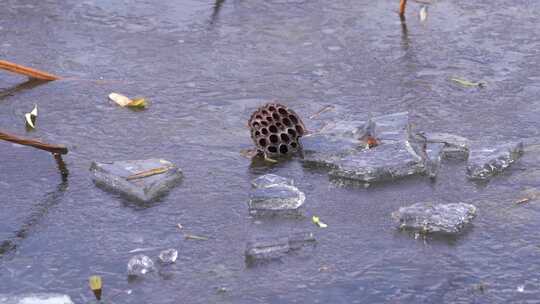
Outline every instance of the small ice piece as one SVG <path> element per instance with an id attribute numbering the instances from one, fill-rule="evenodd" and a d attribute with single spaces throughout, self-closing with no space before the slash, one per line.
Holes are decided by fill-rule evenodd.
<path id="1" fill-rule="evenodd" d="M 422 157 L 417 154 L 408 142 L 398 142 L 382 144 L 374 148 L 352 154 L 336 162 L 337 167 L 328 174 L 333 177 L 355 180 L 368 183 L 375 182 L 386 181 L 422 173 L 426 170 L 425 169 Z"/>
<path id="2" fill-rule="evenodd" d="M 254 188 L 266 188 L 277 185 L 285 185 L 294 186 L 294 183 L 292 179 L 287 178 L 283 177 L 273 174 L 265 174 L 253 180 L 251 183 Z"/>
<path id="3" fill-rule="evenodd" d="M 477 208 L 472 205 L 463 203 L 435 204 L 428 202 L 424 203 L 417 203 L 410 206 L 398 208 L 400 209 L 392 213 L 392 216 L 401 229 L 424 233 L 433 233 L 456 234 L 460 232 L 466 224 L 468 224 L 476 215 Z"/>
<path id="4" fill-rule="evenodd" d="M 92 174 L 92 178 L 97 186 L 101 187 L 107 190 L 120 193 L 129 198 L 137 201 L 150 202 L 166 193 L 182 179 L 182 173 L 180 169 L 171 162 L 161 159 L 149 159 L 147 160 L 117 161 L 110 163 L 103 163 L 93 162 L 90 168 Z"/>
<path id="5" fill-rule="evenodd" d="M 261 216 L 270 215 L 300 215 L 300 208 L 303 204 L 305 200 L 305 194 L 297 189 L 296 187 L 287 185 L 274 185 L 263 188 L 258 188 L 251 191 L 248 203 L 249 211 L 251 215 Z"/>
<path id="6" fill-rule="evenodd" d="M 128 276 L 143 276 L 148 273 L 155 271 L 154 263 L 153 262 L 148 256 L 140 254 L 141 255 L 136 255 L 132 257 L 129 261 L 127 266 Z"/>
<path id="7" fill-rule="evenodd" d="M 434 178 L 437 176 L 441 161 L 445 145 L 441 143 L 430 143 L 426 145 L 426 153 L 424 163 L 427 177 Z"/>
<path id="8" fill-rule="evenodd" d="M 68 295 L 56 293 L 27 293 L 29 294 L 11 295 L 4 295 L 0 294 L 0 304 L 72 304 L 74 303 Z"/>
<path id="9" fill-rule="evenodd" d="M 258 262 L 278 259 L 290 252 L 294 250 L 298 250 L 305 246 L 316 242 L 314 235 L 310 232 L 303 232 L 301 233 L 295 233 L 287 237 L 279 237 L 268 239 L 258 239 L 247 243 L 245 255 L 247 264 L 252 265 Z"/>
<path id="10" fill-rule="evenodd" d="M 168 249 L 160 252 L 159 257 L 159 261 L 163 264 L 169 264 L 174 263 L 177 259 L 178 255 L 178 251 L 175 249 Z"/>
<path id="11" fill-rule="evenodd" d="M 427 139 L 427 143 L 443 143 L 445 146 L 443 150 L 443 158 L 450 159 L 455 159 L 466 160 L 469 155 L 470 144 L 471 144 L 470 140 L 464 137 L 452 134 L 439 132 L 435 132 L 431 133 L 426 133 L 422 135 Z"/>
<path id="12" fill-rule="evenodd" d="M 517 142 L 513 143 L 501 144 L 491 148 L 483 148 L 479 145 L 471 147 L 467 168 L 467 175 L 469 179 L 486 180 L 503 171 L 520 158 L 523 152 L 523 142 Z"/>

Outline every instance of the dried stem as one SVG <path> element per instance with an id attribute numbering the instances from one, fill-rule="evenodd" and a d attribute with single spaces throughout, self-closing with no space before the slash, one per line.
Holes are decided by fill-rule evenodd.
<path id="1" fill-rule="evenodd" d="M 14 73 L 21 74 L 32 78 L 50 81 L 61 79 L 61 77 L 42 71 L 27 67 L 13 63 L 8 61 L 0 60 L 0 68 Z"/>
<path id="2" fill-rule="evenodd" d="M 401 18 L 404 18 L 405 14 L 405 12 L 407 0 L 400 0 L 399 10 L 399 14 Z"/>
<path id="3" fill-rule="evenodd" d="M 4 140 L 22 145 L 29 146 L 56 154 L 68 154 L 68 148 L 62 145 L 56 145 L 44 143 L 40 141 L 32 139 L 24 138 L 14 135 L 3 132 L 0 132 L 0 140 Z"/>

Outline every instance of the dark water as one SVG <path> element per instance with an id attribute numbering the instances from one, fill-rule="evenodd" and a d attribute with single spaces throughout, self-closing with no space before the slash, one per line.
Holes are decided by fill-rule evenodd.
<path id="1" fill-rule="evenodd" d="M 99 273 L 105 281 L 105 296 L 115 303 L 478 303 L 537 302 L 540 297 L 540 235 L 540 200 L 517 206 L 512 202 L 540 185 L 539 146 L 529 146 L 523 160 L 487 185 L 475 185 L 465 179 L 463 162 L 445 162 L 435 183 L 421 177 L 367 188 L 343 186 L 329 180 L 324 172 L 306 171 L 296 160 L 265 168 L 254 168 L 238 151 L 252 146 L 245 124 L 253 110 L 269 99 L 280 99 L 305 118 L 329 104 L 351 114 L 382 114 L 407 110 L 418 129 L 450 132 L 471 138 L 498 141 L 539 136 L 540 94 L 540 2 L 531 0 L 495 1 L 439 0 L 430 6 L 427 22 L 418 21 L 419 4 L 410 2 L 405 25 L 396 16 L 398 0 L 352 1 L 293 0 L 159 1 L 54 1 L 4 0 L 0 12 L 0 57 L 71 78 L 6 93 L 26 79 L 0 72 L 0 129 L 24 135 L 23 115 L 37 103 L 40 109 L 37 131 L 25 135 L 68 146 L 71 152 L 65 158 L 71 174 L 67 183 L 62 183 L 52 156 L 36 150 L 0 142 L 0 239 L 4 253 L 0 258 L 0 293 L 51 291 L 67 293 L 78 303 L 88 303 L 93 297 L 87 286 L 88 276 Z M 176 163 L 184 170 L 186 180 L 158 203 L 138 206 L 94 187 L 87 170 L 92 160 L 142 159 L 160 156 Z M 459 237 L 451 239 L 418 239 L 396 231 L 389 214 L 401 206 L 424 200 L 474 203 L 480 210 L 473 226 Z M 294 178 L 306 197 L 306 219 L 254 222 L 247 214 L 248 181 L 266 171 Z M 299 230 L 314 230 L 319 243 L 315 248 L 296 252 L 281 261 L 249 269 L 244 262 L 245 242 L 254 236 L 284 234 Z M 178 248 L 179 259 L 166 275 L 155 274 L 136 282 L 127 281 L 126 264 L 134 248 L 155 248 L 144 253 L 155 258 L 160 249 Z M 152 103 L 149 109 L 138 113 L 112 105 L 106 96 L 111 92 L 147 97 Z M 449 80 L 455 76 L 489 83 L 485 89 L 462 88 Z M 179 222 L 191 233 L 210 237 L 208 241 L 185 240 L 175 225 Z M 330 227 L 318 230 L 308 219 L 318 214 Z"/>

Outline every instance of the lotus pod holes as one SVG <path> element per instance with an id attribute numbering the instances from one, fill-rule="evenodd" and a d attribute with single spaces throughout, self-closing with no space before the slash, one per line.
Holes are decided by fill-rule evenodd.
<path id="1" fill-rule="evenodd" d="M 305 133 L 305 127 L 301 119 L 295 112 L 284 105 L 276 103 L 268 103 L 255 111 L 251 116 L 248 123 L 251 133 L 251 137 L 260 153 L 264 153 L 267 157 L 277 157 L 294 154 L 302 147 L 298 139 Z"/>

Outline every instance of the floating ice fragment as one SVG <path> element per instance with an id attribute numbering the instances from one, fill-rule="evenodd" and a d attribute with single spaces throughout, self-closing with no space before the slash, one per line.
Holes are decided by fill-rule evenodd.
<path id="1" fill-rule="evenodd" d="M 294 250 L 297 250 L 309 244 L 314 244 L 316 241 L 313 233 L 308 232 L 306 233 L 295 233 L 287 237 L 280 237 L 269 239 L 259 239 L 249 242 L 248 242 L 245 254 L 246 258 L 246 262 L 248 265 L 252 265 L 258 262 L 278 259 L 290 252 Z"/>
<path id="2" fill-rule="evenodd" d="M 117 161 L 110 163 L 103 163 L 93 162 L 90 168 L 94 182 L 99 186 L 107 190 L 118 192 L 131 199 L 144 202 L 150 202 L 163 195 L 176 185 L 182 178 L 182 173 L 180 169 L 169 161 L 158 159 Z"/>
<path id="3" fill-rule="evenodd" d="M 159 257 L 160 262 L 164 264 L 169 264 L 174 263 L 177 259 L 178 255 L 178 251 L 175 249 L 168 249 L 160 252 Z"/>
<path id="4" fill-rule="evenodd" d="M 250 214 L 259 216 L 272 215 L 300 215 L 300 208 L 303 204 L 305 200 L 305 194 L 293 186 L 293 180 L 271 174 L 267 174 L 257 178 L 252 181 L 252 186 L 256 187 L 251 191 L 248 205 Z"/>
<path id="5" fill-rule="evenodd" d="M 491 148 L 487 148 L 482 145 L 476 145 L 471 148 L 467 168 L 467 176 L 471 179 L 486 180 L 503 171 L 520 158 L 523 152 L 523 143 L 521 142 L 500 144 Z"/>
<path id="6" fill-rule="evenodd" d="M 397 211 L 393 212 L 392 216 L 401 229 L 416 231 L 422 233 L 437 233 L 456 234 L 460 232 L 466 224 L 468 224 L 476 215 L 477 208 L 472 205 L 463 203 L 435 204 L 429 202 L 425 203 L 417 203 L 407 207 L 402 207 Z"/>
<path id="7" fill-rule="evenodd" d="M 155 271 L 154 263 L 153 262 L 148 256 L 140 254 L 141 255 L 136 255 L 131 258 L 128 263 L 127 268 L 128 276 L 143 276 L 148 273 Z"/>

